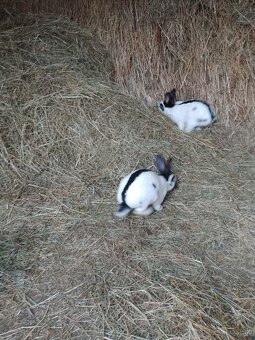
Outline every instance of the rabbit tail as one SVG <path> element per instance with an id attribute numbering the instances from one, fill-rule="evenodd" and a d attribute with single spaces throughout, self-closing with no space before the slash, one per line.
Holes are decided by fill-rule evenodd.
<path id="1" fill-rule="evenodd" d="M 124 217 L 128 215 L 131 211 L 132 209 L 124 202 L 122 202 L 119 206 L 117 211 L 115 212 L 115 216 L 120 217 Z"/>

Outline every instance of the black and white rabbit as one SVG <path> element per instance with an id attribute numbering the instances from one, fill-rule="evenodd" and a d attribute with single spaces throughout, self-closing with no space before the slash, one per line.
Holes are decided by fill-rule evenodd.
<path id="1" fill-rule="evenodd" d="M 159 154 L 155 156 L 155 165 L 158 171 L 158 174 L 148 169 L 140 169 L 133 172 L 124 177 L 120 182 L 117 193 L 117 201 L 119 205 L 117 210 L 114 215 L 118 217 L 123 217 L 127 215 L 132 211 L 138 215 L 147 216 L 151 214 L 154 210 L 159 211 L 162 209 L 162 203 L 168 191 L 170 191 L 175 187 L 176 181 L 176 177 L 171 170 L 171 159 L 165 160 L 164 157 Z"/>
<path id="2" fill-rule="evenodd" d="M 199 130 L 206 127 L 217 120 L 216 114 L 208 103 L 204 101 L 200 100 L 196 100 L 176 101 L 176 88 L 171 91 L 166 93 L 164 100 L 158 103 L 159 110 L 167 116 L 177 125 L 179 129 L 185 132 L 190 132 L 194 130 Z"/>

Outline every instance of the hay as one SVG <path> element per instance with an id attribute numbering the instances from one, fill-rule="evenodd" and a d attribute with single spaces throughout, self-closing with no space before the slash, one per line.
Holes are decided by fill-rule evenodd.
<path id="1" fill-rule="evenodd" d="M 241 1 L 237 0 L 211 1 L 197 0 L 162 1 L 148 0 L 144 1 L 124 0 L 120 2 L 93 0 L 88 1 L 78 0 L 72 2 L 67 0 L 56 1 L 48 0 L 40 1 L 34 0 L 12 1 L 2 0 L 3 13 L 27 12 L 64 14 L 96 32 L 109 50 L 114 61 L 115 76 L 118 83 L 125 86 L 130 92 L 143 99 L 149 96 L 155 100 L 162 99 L 163 93 L 176 86 L 180 98 L 200 98 L 208 101 L 215 106 L 220 114 L 220 120 L 227 125 L 240 123 L 244 121 L 254 122 L 255 116 L 255 99 L 254 80 L 255 76 L 254 61 L 255 52 L 254 35 L 255 21 L 253 1 L 247 0 Z"/>
<path id="2" fill-rule="evenodd" d="M 50 338 L 161 339 L 240 339 L 254 334 L 254 223 L 255 219 L 254 202 L 254 141 L 252 128 L 227 129 L 220 123 L 198 134 L 187 135 L 179 131 L 155 109 L 150 109 L 118 85 L 110 81 L 111 65 L 103 62 L 108 55 L 96 38 L 67 19 L 38 16 L 22 18 L 19 25 L 1 32 L 0 71 L 2 76 L 0 129 L 1 133 L 1 178 L 2 196 L 0 209 L 2 225 L 0 257 L 2 270 L 0 303 L 2 312 L 1 338 L 5 339 L 46 337 Z M 178 189 L 169 196 L 162 211 L 147 218 L 131 217 L 121 220 L 113 218 L 116 190 L 120 177 L 135 168 L 142 166 L 151 166 L 155 152 L 172 155 L 174 169 L 179 181 Z"/>

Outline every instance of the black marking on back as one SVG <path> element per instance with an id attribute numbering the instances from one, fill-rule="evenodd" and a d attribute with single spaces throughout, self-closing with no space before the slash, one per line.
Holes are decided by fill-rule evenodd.
<path id="1" fill-rule="evenodd" d="M 194 100 L 187 100 L 180 103 L 177 105 L 190 104 L 188 103 L 198 102 L 204 104 L 206 106 L 207 106 L 208 109 L 210 113 L 212 121 L 214 118 L 215 120 L 215 114 L 211 107 L 206 101 L 193 99 Z"/>
<path id="2" fill-rule="evenodd" d="M 195 102 L 199 102 L 206 103 L 200 100 L 192 99 L 194 100 L 187 100 L 180 103 L 177 105 L 182 105 L 191 103 Z"/>
<path id="3" fill-rule="evenodd" d="M 155 188 L 157 188 L 156 184 L 152 183 L 152 186 Z"/>
<path id="4" fill-rule="evenodd" d="M 126 194 L 127 191 L 129 187 L 134 181 L 141 173 L 149 171 L 148 169 L 140 169 L 136 171 L 130 176 L 130 177 L 124 188 L 122 192 L 122 199 L 125 204 L 126 204 L 125 198 Z"/>

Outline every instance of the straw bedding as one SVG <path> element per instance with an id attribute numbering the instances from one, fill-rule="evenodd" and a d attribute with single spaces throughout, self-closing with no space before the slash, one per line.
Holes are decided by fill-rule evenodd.
<path id="1" fill-rule="evenodd" d="M 94 35 L 65 18 L 33 15 L 18 18 L 2 27 L 0 53 L 1 93 L 0 101 L 1 161 L 1 236 L 0 250 L 1 272 L 1 339 L 38 338 L 61 339 L 239 339 L 254 335 L 254 206 L 254 141 L 252 128 L 240 127 L 230 128 L 220 122 L 200 133 L 187 135 L 179 131 L 154 108 L 149 107 L 112 80 L 112 62 L 109 54 Z M 121 176 L 138 167 L 151 167 L 156 152 L 173 156 L 174 171 L 178 179 L 178 187 L 165 201 L 163 210 L 147 218 L 131 216 L 122 220 L 114 218 L 116 188 Z"/>

